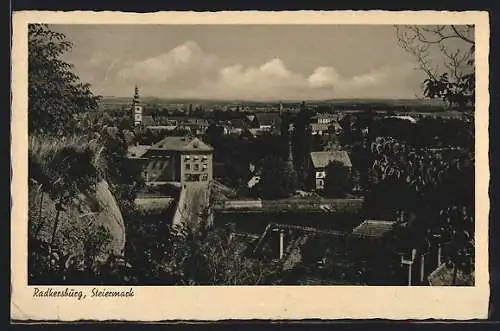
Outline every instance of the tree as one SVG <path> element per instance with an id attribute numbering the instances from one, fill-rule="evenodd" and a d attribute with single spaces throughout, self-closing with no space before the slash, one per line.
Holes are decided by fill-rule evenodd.
<path id="1" fill-rule="evenodd" d="M 205 139 L 208 144 L 215 148 L 217 152 L 217 148 L 220 144 L 224 136 L 224 131 L 223 127 L 220 126 L 215 123 L 211 123 L 208 127 L 205 134 Z"/>
<path id="2" fill-rule="evenodd" d="M 468 105 L 473 105 L 475 96 L 475 79 L 474 56 L 475 45 L 473 25 L 451 25 L 447 26 L 395 26 L 399 45 L 417 59 L 419 65 L 418 69 L 422 70 L 427 76 L 423 83 L 425 98 L 439 98 L 448 103 L 450 107 L 455 106 L 462 108 Z M 435 56 L 436 52 L 441 53 L 440 57 Z M 440 68 L 444 65 L 444 70 Z M 437 60 L 441 57 L 442 61 Z"/>
<path id="3" fill-rule="evenodd" d="M 294 165 L 297 170 L 299 179 L 301 186 L 305 186 L 307 175 L 307 165 L 310 153 L 311 152 L 312 136 L 311 130 L 309 125 L 312 117 L 312 111 L 307 108 L 305 102 L 302 102 L 300 110 L 296 118 L 295 117 L 293 136 L 293 151 Z"/>
<path id="4" fill-rule="evenodd" d="M 93 191 L 98 180 L 99 174 L 98 170 L 94 165 L 94 151 L 87 146 L 65 146 L 59 150 L 49 162 L 49 167 L 54 173 L 53 181 L 49 189 L 49 193 L 56 201 L 56 212 L 51 240 L 52 245 L 55 240 L 59 222 L 60 212 L 63 211 L 77 194 L 81 192 Z"/>
<path id="5" fill-rule="evenodd" d="M 344 166 L 342 162 L 336 161 L 332 161 L 327 165 L 326 170 L 325 194 L 331 197 L 342 197 L 349 192 L 350 188 L 350 181 L 349 177 L 348 168 Z"/>
<path id="6" fill-rule="evenodd" d="M 269 156 L 263 161 L 261 179 L 258 188 L 259 196 L 265 199 L 276 199 L 289 197 L 297 188 L 297 176 L 292 166 L 289 162 L 285 162 L 277 156 Z"/>
<path id="7" fill-rule="evenodd" d="M 72 65 L 65 62 L 61 59 L 63 54 L 70 50 L 72 46 L 71 42 L 67 40 L 64 34 L 51 31 L 46 24 L 29 24 L 28 29 L 28 127 L 30 133 L 46 133 L 60 135 L 67 135 L 75 126 L 75 116 L 80 113 L 97 109 L 99 97 L 94 95 L 90 90 L 90 84 L 82 83 L 77 75 L 72 72 Z"/>

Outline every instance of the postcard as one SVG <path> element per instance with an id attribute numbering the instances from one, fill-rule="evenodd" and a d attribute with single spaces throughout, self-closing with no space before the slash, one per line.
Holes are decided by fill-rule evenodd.
<path id="1" fill-rule="evenodd" d="M 463 320 L 487 317 L 489 297 L 488 245 L 489 197 L 488 125 L 489 19 L 487 12 L 402 11 L 168 12 L 149 13 L 24 11 L 13 13 L 12 58 L 12 117 L 11 320 L 16 321 L 135 321 L 283 319 L 440 319 Z"/>

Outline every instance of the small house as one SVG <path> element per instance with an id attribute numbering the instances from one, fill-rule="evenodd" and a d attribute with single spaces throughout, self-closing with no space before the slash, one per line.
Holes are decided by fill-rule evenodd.
<path id="1" fill-rule="evenodd" d="M 351 173 L 352 165 L 349 155 L 346 151 L 338 150 L 333 151 L 313 152 L 310 153 L 311 166 L 313 174 L 313 180 L 314 178 L 313 187 L 317 190 L 322 190 L 325 188 L 326 170 L 327 166 L 332 162 L 336 161 L 342 163 Z"/>

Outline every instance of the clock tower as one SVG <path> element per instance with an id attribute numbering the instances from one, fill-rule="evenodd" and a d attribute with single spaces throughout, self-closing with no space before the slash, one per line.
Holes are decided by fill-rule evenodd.
<path id="1" fill-rule="evenodd" d="M 142 119 L 143 113 L 143 108 L 140 104 L 139 90 L 137 86 L 136 84 L 135 89 L 135 90 L 132 107 L 134 121 L 134 125 L 139 127 L 142 123 L 143 117 Z"/>

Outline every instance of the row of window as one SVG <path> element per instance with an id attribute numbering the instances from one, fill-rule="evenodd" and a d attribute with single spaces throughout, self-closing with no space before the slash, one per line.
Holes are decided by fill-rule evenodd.
<path id="1" fill-rule="evenodd" d="M 202 174 L 200 177 L 200 174 L 194 174 L 186 173 L 184 179 L 185 177 L 185 181 L 191 181 L 189 182 L 196 181 L 208 181 L 208 175 L 206 174 Z"/>
<path id="2" fill-rule="evenodd" d="M 195 161 L 196 161 L 201 158 L 202 161 L 206 161 L 208 160 L 208 156 L 204 155 L 200 157 L 196 155 L 192 156 L 187 155 L 186 157 L 185 155 L 185 160 L 191 160 L 191 159 Z"/>
<path id="3" fill-rule="evenodd" d="M 196 171 L 200 171 L 200 164 L 198 163 L 193 163 L 193 170 Z M 185 170 L 191 170 L 191 164 L 189 163 L 185 163 Z M 207 164 L 202 164 L 201 166 L 201 170 L 205 171 L 207 168 L 208 167 Z"/>

